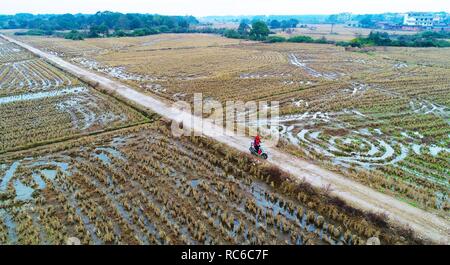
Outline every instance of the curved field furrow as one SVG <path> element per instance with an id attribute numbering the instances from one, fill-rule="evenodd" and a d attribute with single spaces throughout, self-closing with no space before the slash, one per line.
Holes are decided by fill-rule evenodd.
<path id="1" fill-rule="evenodd" d="M 33 91 L 55 89 L 67 86 L 81 84 L 78 80 L 63 73 L 61 71 L 39 59 L 31 59 L 26 61 L 7 63 L 9 64 L 4 64 L 0 71 L 0 76 L 4 76 L 0 81 L 0 96 L 5 95 L 16 94 Z"/>
<path id="2" fill-rule="evenodd" d="M 47 154 L 36 158 L 16 159 L 0 165 L 1 186 L 7 193 L 8 200 L 1 202 L 4 212 L 0 212 L 0 243 L 5 244 L 11 243 L 32 244 L 63 244 L 68 237 L 78 237 L 83 243 L 100 244 L 281 244 L 363 244 L 368 237 L 377 236 L 384 242 L 400 243 L 402 239 L 396 231 L 376 225 L 364 217 L 346 212 L 340 212 L 338 207 L 324 202 L 320 195 L 301 190 L 293 192 L 288 191 L 291 184 L 287 181 L 275 185 L 271 175 L 245 157 L 229 156 L 232 151 L 205 138 L 179 139 L 168 136 L 169 124 L 158 122 L 152 125 L 147 125 L 80 141 L 70 147 L 65 143 L 53 146 L 56 150 L 41 150 Z M 9 203 L 12 198 L 19 202 L 15 207 Z M 285 189 L 284 194 L 279 193 L 276 189 Z"/>

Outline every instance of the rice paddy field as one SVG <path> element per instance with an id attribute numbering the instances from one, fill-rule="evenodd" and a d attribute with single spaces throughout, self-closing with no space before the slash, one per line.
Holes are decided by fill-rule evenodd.
<path id="1" fill-rule="evenodd" d="M 396 48 L 380 48 L 366 53 L 347 51 L 343 48 L 330 45 L 306 44 L 265 44 L 226 39 L 211 35 L 178 34 L 134 38 L 86 40 L 80 43 L 46 38 L 22 37 L 24 41 L 58 54 L 77 64 L 120 80 L 141 90 L 172 100 L 191 100 L 193 93 L 203 92 L 204 97 L 223 101 L 230 100 L 278 100 L 281 104 L 281 126 L 276 129 L 281 131 L 284 139 L 280 146 L 293 154 L 316 161 L 378 190 L 392 195 L 415 206 L 435 212 L 448 218 L 449 203 L 450 121 L 450 49 Z"/>
<path id="2" fill-rule="evenodd" d="M 40 59 L 12 44 L 0 40 L 0 58 L 1 62 L 0 67 L 0 154 L 9 151 L 17 150 L 72 138 L 76 136 L 89 134 L 119 127 L 124 127 L 144 122 L 148 119 L 135 110 L 105 95 L 101 94 L 75 78 L 61 71 Z"/>
<path id="3" fill-rule="evenodd" d="M 250 156 L 246 156 L 204 137 L 173 138 L 168 122 L 114 97 L 95 90 L 79 80 L 12 44 L 0 40 L 0 221 L 0 244 L 64 244 L 73 236 L 85 244 L 365 244 L 368 238 L 377 237 L 384 244 L 422 244 L 410 231 L 385 223 L 385 216 L 361 212 L 350 207 L 324 190 L 318 190 Z M 386 48 L 366 53 L 352 52 L 330 45 L 302 44 L 269 44 L 227 39 L 212 35 L 186 34 L 165 34 L 139 38 L 93 39 L 78 42 L 55 38 L 33 37 L 16 37 L 21 40 L 73 63 L 125 83 L 139 90 L 171 101 L 192 99 L 192 94 L 202 92 L 205 98 L 220 100 L 279 100 L 281 105 L 280 125 L 271 129 L 280 131 L 283 137 L 279 148 L 342 173 L 346 176 L 419 207 L 449 218 L 450 106 L 450 50 Z"/>
<path id="4" fill-rule="evenodd" d="M 278 36 L 287 37 L 287 38 L 299 35 L 309 36 L 315 39 L 319 39 L 324 37 L 328 40 L 337 41 L 349 41 L 359 36 L 365 36 L 369 35 L 372 29 L 356 27 L 350 27 L 344 24 L 301 24 L 303 23 L 297 25 L 297 28 L 293 28 L 285 30 L 279 29 L 272 29 L 270 30 L 278 35 Z M 207 27 L 211 27 L 219 29 L 238 29 L 240 23 L 234 22 L 221 22 L 213 21 L 215 22 L 206 21 L 212 24 Z M 389 30 L 377 29 L 377 31 L 395 35 L 409 35 L 417 33 L 413 31 L 393 30 Z M 198 28 L 205 28 L 206 26 L 198 26 Z"/>
<path id="5" fill-rule="evenodd" d="M 337 24 L 333 25 L 329 24 L 308 24 L 303 28 L 296 28 L 289 31 L 283 31 L 280 29 L 273 30 L 280 36 L 289 37 L 297 35 L 303 35 L 318 39 L 324 37 L 329 40 L 338 41 L 349 41 L 359 36 L 365 36 L 370 35 L 371 29 L 354 27 L 349 27 L 343 24 Z M 387 34 L 406 35 L 414 34 L 417 32 L 411 31 L 387 30 L 378 29 L 377 31 L 384 32 L 389 33 Z"/>
<path id="6" fill-rule="evenodd" d="M 243 156 L 206 138 L 172 138 L 170 132 L 170 123 L 163 121 L 156 122 L 47 146 L 2 156 L 0 172 L 3 176 L 0 186 L 0 244 L 65 244 L 68 238 L 76 237 L 84 244 L 297 244 L 301 245 L 328 244 L 336 245 L 365 244 L 368 238 L 376 236 L 385 244 L 406 244 L 417 243 L 406 230 L 395 229 L 386 224 L 380 216 L 370 215 L 343 207 L 342 201 L 328 197 L 322 192 L 313 189 L 304 183 L 297 183 L 285 178 L 275 168 L 263 167 L 250 156 Z"/>

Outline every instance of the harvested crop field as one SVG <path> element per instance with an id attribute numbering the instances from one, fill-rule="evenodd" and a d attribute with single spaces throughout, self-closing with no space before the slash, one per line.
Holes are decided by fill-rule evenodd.
<path id="1" fill-rule="evenodd" d="M 34 57 L 33 56 L 22 49 L 1 39 L 0 40 L 0 63 L 2 64 L 6 63 L 13 62 L 30 59 Z"/>
<path id="2" fill-rule="evenodd" d="M 275 31 L 279 36 L 289 37 L 299 35 L 303 35 L 318 39 L 324 37 L 329 40 L 340 41 L 349 41 L 359 36 L 365 36 L 369 35 L 372 30 L 365 28 L 351 27 L 341 24 L 332 25 L 330 24 L 307 24 L 306 27 L 300 28 L 291 29 L 290 31 L 284 31 L 280 29 L 276 29 Z M 414 31 L 405 31 L 385 30 L 379 29 L 376 31 L 385 32 L 389 34 L 407 35 L 414 34 Z"/>
<path id="3" fill-rule="evenodd" d="M 1 51 L 2 58 L 9 58 L 0 64 L 0 131 L 0 153 L 63 140 L 82 134 L 87 134 L 131 125 L 144 122 L 148 119 L 135 110 L 106 95 L 97 92 L 74 77 L 54 67 L 15 45 L 3 43 L 2 46 L 10 47 Z"/>
<path id="4" fill-rule="evenodd" d="M 157 121 L 151 124 L 142 125 L 26 151 L 4 155 L 0 164 L 0 188 L 2 199 L 0 203 L 0 244 L 64 244 L 69 237 L 79 238 L 83 244 L 312 244 L 364 244 L 369 237 L 378 236 L 384 244 L 402 244 L 417 243 L 408 231 L 395 228 L 386 224 L 381 216 L 369 215 L 345 206 L 341 201 L 328 197 L 324 191 L 312 189 L 305 183 L 292 181 L 275 168 L 268 167 L 249 156 L 244 156 L 207 138 L 197 137 L 174 138 L 170 136 L 170 124 L 164 121 Z"/>
<path id="5" fill-rule="evenodd" d="M 5 47 L 0 68 L 0 128 L 3 133 L 0 137 L 0 244 L 63 244 L 73 236 L 85 244 L 365 244 L 370 237 L 378 237 L 382 244 L 404 244 L 427 243 L 407 228 L 394 225 L 395 216 L 358 210 L 333 196 L 333 186 L 313 187 L 299 177 L 295 178 L 266 163 L 204 137 L 172 137 L 169 122 L 133 105 L 115 94 L 107 95 L 100 84 L 90 83 L 95 89 L 53 65 L 10 43 L 1 41 Z M 450 58 L 450 50 L 389 48 L 355 52 L 329 45 L 281 43 L 270 44 L 228 39 L 206 34 L 162 34 L 150 37 L 90 39 L 79 42 L 43 37 L 16 37 L 21 40 L 91 71 L 123 83 L 139 91 L 170 101 L 184 100 L 191 101 L 193 94 L 201 92 L 206 100 L 278 100 L 281 108 L 280 124 L 270 129 L 281 132 L 282 139 L 277 148 L 301 158 L 312 166 L 318 164 L 399 200 L 442 217 L 433 221 L 433 237 L 447 240 L 439 233 L 448 230 L 450 138 L 449 103 L 449 65 L 444 58 Z M 403 218 L 402 223 L 413 215 L 408 207 Z M 427 222 L 418 220 L 419 227 Z"/>
<path id="6" fill-rule="evenodd" d="M 0 95 L 22 94 L 21 93 L 39 90 L 48 90 L 60 87 L 76 86 L 80 84 L 77 79 L 71 77 L 66 75 L 57 69 L 46 63 L 41 59 L 32 58 L 27 60 L 10 62 L 2 64 L 0 70 L 1 81 L 0 82 Z"/>
<path id="7" fill-rule="evenodd" d="M 78 50 L 72 41 L 25 37 L 20 39 L 63 56 L 68 60 L 126 83 L 140 90 L 172 100 L 191 100 L 193 93 L 202 92 L 205 98 L 222 101 L 231 100 L 278 100 L 281 104 L 281 126 L 273 129 L 280 130 L 284 139 L 282 148 L 298 156 L 317 161 L 323 165 L 385 193 L 392 195 L 417 207 L 423 208 L 448 218 L 450 178 L 448 166 L 450 158 L 450 49 L 392 48 L 380 48 L 365 52 L 353 52 L 337 46 L 314 44 L 265 44 L 239 41 L 204 35 L 198 41 L 195 34 L 165 35 L 131 39 L 97 39 L 82 41 L 83 51 Z M 153 49 L 144 48 L 143 42 L 153 41 Z"/>

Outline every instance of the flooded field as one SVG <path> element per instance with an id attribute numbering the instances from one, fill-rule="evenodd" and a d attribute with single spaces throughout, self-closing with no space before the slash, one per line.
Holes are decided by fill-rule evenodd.
<path id="1" fill-rule="evenodd" d="M 143 125 L 76 141 L 70 141 L 35 150 L 31 153 L 27 151 L 3 156 L 0 165 L 0 244 L 63 244 L 71 237 L 79 238 L 83 244 L 294 244 L 302 245 L 321 244 L 365 244 L 368 237 L 377 236 L 385 243 L 413 243 L 407 233 L 376 220 L 383 220 L 357 211 L 344 209 L 339 202 L 322 192 L 284 178 L 276 170 L 205 138 L 173 138 L 169 136 L 170 123 L 156 122 L 151 125 Z"/>
<path id="2" fill-rule="evenodd" d="M 140 90 L 172 100 L 192 100 L 193 93 L 202 93 L 205 98 L 222 101 L 231 100 L 279 100 L 281 108 L 281 127 L 272 129 L 281 131 L 285 142 L 284 148 L 293 154 L 320 162 L 325 166 L 381 191 L 400 198 L 415 206 L 438 212 L 448 218 L 450 177 L 448 165 L 450 160 L 450 49 L 434 49 L 389 47 L 368 52 L 351 52 L 332 45 L 282 43 L 278 44 L 266 44 L 233 40 L 205 35 L 198 39 L 196 34 L 184 34 L 177 36 L 165 35 L 131 39 L 122 39 L 115 41 L 96 39 L 83 42 L 84 51 L 64 40 L 56 41 L 33 37 L 22 37 L 24 41 L 58 54 L 80 65 L 124 82 Z M 151 49 L 143 44 L 151 44 Z"/>
<path id="3" fill-rule="evenodd" d="M 136 111 L 113 98 L 94 91 L 91 87 L 68 74 L 35 57 L 30 53 L 12 44 L 4 43 L 2 47 L 1 54 L 6 62 L 0 63 L 0 153 L 16 150 L 66 139 L 82 134 L 86 134 L 142 122 L 147 119 Z"/>
<path id="4" fill-rule="evenodd" d="M 382 244 L 406 244 L 423 243 L 410 230 L 385 222 L 390 218 L 382 212 L 363 212 L 332 196 L 332 187 L 313 188 L 300 177 L 295 179 L 275 167 L 226 147 L 208 138 L 172 138 L 168 122 L 117 97 L 105 94 L 13 44 L 0 41 L 0 221 L 0 244 L 65 244 L 69 238 L 79 238 L 83 244 L 329 244 L 337 245 L 364 244 L 371 237 L 379 238 Z M 395 199 L 448 220 L 449 204 L 450 118 L 450 65 L 440 57 L 450 58 L 449 49 L 439 50 L 440 59 L 435 61 L 437 49 L 381 49 L 368 52 L 353 52 L 331 45 L 284 43 L 271 44 L 229 39 L 207 34 L 163 34 L 140 38 L 101 38 L 75 42 L 56 38 L 22 37 L 17 38 L 74 64 L 143 92 L 141 96 L 155 95 L 170 102 L 180 100 L 191 101 L 194 93 L 203 93 L 204 100 L 280 101 L 280 124 L 270 128 L 283 136 L 277 148 L 301 159 L 306 165 L 330 169 L 347 181 L 386 194 Z"/>

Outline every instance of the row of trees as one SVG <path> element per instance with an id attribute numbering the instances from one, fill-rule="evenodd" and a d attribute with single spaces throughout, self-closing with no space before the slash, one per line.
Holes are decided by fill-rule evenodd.
<path id="1" fill-rule="evenodd" d="M 72 30 L 69 32 L 52 31 L 36 30 L 32 29 L 27 31 L 21 32 L 16 32 L 15 35 L 47 36 L 51 36 L 50 35 L 63 38 L 75 40 L 83 40 L 86 38 L 109 37 L 134 37 L 145 36 L 163 33 L 197 33 L 218 34 L 223 35 L 225 29 L 219 29 L 211 28 L 172 30 L 166 27 L 150 28 L 141 28 L 130 31 L 119 30 L 111 31 L 102 26 L 94 26 L 87 30 Z"/>
<path id="2" fill-rule="evenodd" d="M 242 22 L 241 22 L 237 30 L 231 29 L 226 30 L 223 35 L 226 37 L 230 38 L 245 39 L 257 40 L 261 41 L 266 40 L 270 33 L 270 31 L 266 23 L 262 21 L 256 21 L 254 22 L 250 25 L 244 21 Z"/>
<path id="3" fill-rule="evenodd" d="M 450 32 L 437 32 L 427 31 L 411 35 L 391 35 L 385 32 L 372 32 L 366 37 L 359 37 L 354 39 L 349 42 L 337 42 L 336 44 L 340 46 L 365 47 L 363 46 L 390 46 L 413 47 L 450 47 L 450 42 L 446 40 L 450 38 Z"/>
<path id="4" fill-rule="evenodd" d="M 295 36 L 290 38 L 286 38 L 279 36 L 268 36 L 271 32 L 265 22 L 261 21 L 255 21 L 250 25 L 243 21 L 240 24 L 237 30 L 231 29 L 225 31 L 223 35 L 226 37 L 231 38 L 247 39 L 270 42 L 272 43 L 277 42 L 313 43 L 330 44 L 335 44 L 339 46 L 350 46 L 354 47 L 375 46 L 392 46 L 415 47 L 450 47 L 450 43 L 446 39 L 450 38 L 450 32 L 424 32 L 412 35 L 390 35 L 385 32 L 372 32 L 366 37 L 359 37 L 347 42 L 343 41 L 338 42 L 330 41 L 323 37 L 319 39 L 314 39 L 308 36 Z"/>
<path id="5" fill-rule="evenodd" d="M 334 43 L 325 39 L 324 37 L 319 39 L 314 39 L 308 36 L 295 36 L 290 38 L 286 38 L 279 36 L 268 36 L 272 33 L 270 30 L 268 25 L 263 21 L 254 21 L 251 25 L 246 22 L 248 21 L 242 20 L 237 30 L 233 29 L 229 29 L 224 31 L 223 35 L 229 38 L 246 39 L 269 42 L 271 43 L 278 42 L 285 42 L 308 43 Z M 289 23 L 289 28 L 297 26 L 298 22 L 297 20 L 292 20 L 285 23 Z M 270 27 L 273 28 L 271 23 Z"/>
<path id="6" fill-rule="evenodd" d="M 46 31 L 79 30 L 89 30 L 93 28 L 92 32 L 99 34 L 106 34 L 114 30 L 133 30 L 142 28 L 155 29 L 160 29 L 172 31 L 178 31 L 187 30 L 192 25 L 198 23 L 197 18 L 190 16 L 166 16 L 146 14 L 125 14 L 114 12 L 105 11 L 90 15 L 83 14 L 45 15 L 19 14 L 8 16 L 0 16 L 0 27 L 4 29 L 29 29 Z"/>
<path id="7" fill-rule="evenodd" d="M 280 29 L 296 28 L 299 23 L 300 22 L 296 19 L 292 19 L 284 20 L 280 21 L 276 19 L 269 21 L 270 28 L 275 29 Z"/>
<path id="8" fill-rule="evenodd" d="M 328 40 L 324 37 L 322 37 L 318 39 L 313 39 L 312 37 L 300 35 L 298 35 L 288 38 L 287 38 L 280 36 L 269 36 L 265 41 L 270 43 L 283 42 L 302 43 L 309 43 L 328 44 L 335 44 L 335 42 Z"/>

